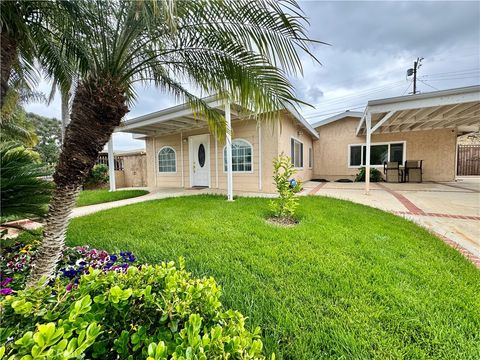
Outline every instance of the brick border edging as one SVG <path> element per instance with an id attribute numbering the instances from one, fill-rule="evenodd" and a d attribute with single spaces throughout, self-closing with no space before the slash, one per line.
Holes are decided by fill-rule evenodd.
<path id="1" fill-rule="evenodd" d="M 427 213 L 418 207 L 403 195 L 395 191 L 380 183 L 377 183 L 380 187 L 396 198 L 402 205 L 408 209 L 408 211 L 395 211 L 392 213 L 399 215 L 411 215 L 437 217 L 472 220 L 480 220 L 480 216 L 474 216 L 454 215 L 438 213 Z M 480 268 L 480 258 L 451 239 L 430 229 L 426 229 L 438 237 L 448 245 L 452 247 L 462 254 L 465 258 L 474 264 L 478 268 Z M 462 189 L 469 190 L 464 188 Z"/>
<path id="2" fill-rule="evenodd" d="M 377 183 L 377 186 L 381 187 L 382 189 L 386 191 L 397 199 L 411 214 L 418 215 L 424 215 L 425 213 L 423 210 L 416 206 L 416 205 L 403 195 L 395 191 L 380 183 Z"/>
<path id="3" fill-rule="evenodd" d="M 417 223 L 417 224 L 425 229 L 434 235 L 438 237 L 444 242 L 459 252 L 468 260 L 473 263 L 476 267 L 480 269 L 480 257 L 474 254 L 453 240 L 449 238 L 444 235 L 437 232 L 432 229 L 428 228 Z M 464 219 L 467 217 L 457 215 L 439 214 L 428 213 L 420 214 L 414 214 L 407 211 L 393 211 L 392 213 L 399 216 L 404 215 L 430 216 L 447 217 L 460 219 Z M 480 220 L 480 217 L 473 217 L 475 221 L 476 220 Z M 470 220 L 472 217 L 468 217 Z M 412 219 L 406 219 L 412 221 Z"/>
<path id="4" fill-rule="evenodd" d="M 307 195 L 315 195 L 321 188 L 327 184 L 327 182 L 321 182 L 321 183 L 311 190 L 309 192 Z"/>
<path id="5" fill-rule="evenodd" d="M 477 256 L 472 253 L 454 241 L 450 239 L 443 235 L 436 232 L 432 232 L 449 246 L 450 246 L 462 254 L 465 258 L 471 262 L 479 269 L 480 269 L 480 257 Z"/>
<path id="6" fill-rule="evenodd" d="M 459 215 L 440 213 L 426 213 L 424 212 L 420 214 L 416 214 L 408 211 L 394 211 L 394 213 L 399 214 L 413 215 L 420 216 L 434 217 L 449 218 L 455 219 L 472 220 L 480 220 L 480 216 L 466 215 Z"/>

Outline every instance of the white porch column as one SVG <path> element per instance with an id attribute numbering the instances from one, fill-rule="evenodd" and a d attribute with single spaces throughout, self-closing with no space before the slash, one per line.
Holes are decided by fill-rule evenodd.
<path id="1" fill-rule="evenodd" d="M 365 194 L 369 195 L 370 187 L 370 156 L 371 150 L 370 152 L 371 144 L 371 131 L 372 133 L 371 124 L 371 113 L 367 111 L 366 118 L 366 149 L 365 170 Z"/>
<path id="2" fill-rule="evenodd" d="M 227 161 L 227 197 L 228 201 L 233 201 L 233 185 L 232 162 L 232 150 L 231 127 L 231 119 L 230 104 L 228 100 L 227 101 L 225 107 L 226 132 L 226 139 Z"/>
<path id="3" fill-rule="evenodd" d="M 113 145 L 113 133 L 108 143 L 108 161 L 109 177 L 109 181 L 110 191 L 114 191 L 116 190 L 115 177 L 114 160 Z"/>

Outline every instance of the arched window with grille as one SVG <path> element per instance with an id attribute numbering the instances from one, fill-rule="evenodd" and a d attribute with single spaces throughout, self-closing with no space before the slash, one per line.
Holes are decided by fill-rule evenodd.
<path id="1" fill-rule="evenodd" d="M 248 172 L 246 173 L 253 172 L 253 147 L 248 141 L 241 139 L 236 139 L 232 141 L 232 171 L 237 173 Z M 227 172 L 227 149 L 225 145 L 224 150 L 224 171 Z"/>
<path id="2" fill-rule="evenodd" d="M 161 148 L 159 152 L 158 153 L 158 171 L 161 173 L 175 173 L 176 171 L 176 154 L 175 150 L 171 147 L 170 146 L 166 146 L 162 148 Z"/>

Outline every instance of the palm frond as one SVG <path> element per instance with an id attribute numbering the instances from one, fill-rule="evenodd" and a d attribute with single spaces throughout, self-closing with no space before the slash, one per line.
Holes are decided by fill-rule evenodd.
<path id="1" fill-rule="evenodd" d="M 46 213 L 52 187 L 52 183 L 40 178 L 48 174 L 42 165 L 38 163 L 32 155 L 31 152 L 15 143 L 8 142 L 6 143 L 0 143 L 0 167 L 2 170 L 0 175 L 1 179 L 0 184 L 0 200 L 2 204 L 0 208 L 0 222 L 1 222 L 13 216 L 22 218 L 36 216 L 42 216 Z"/>

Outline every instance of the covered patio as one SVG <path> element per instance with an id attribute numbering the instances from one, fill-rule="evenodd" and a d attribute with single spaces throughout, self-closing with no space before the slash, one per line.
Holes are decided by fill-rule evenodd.
<path id="1" fill-rule="evenodd" d="M 452 129 L 459 135 L 480 130 L 480 85 L 462 88 L 398 97 L 369 101 L 361 120 L 356 131 L 357 136 L 362 135 L 366 136 L 366 154 L 365 165 L 366 169 L 365 184 L 365 193 L 370 193 L 371 146 L 372 134 L 382 134 L 443 129 Z M 407 160 L 422 160 L 420 159 L 403 159 Z"/>

